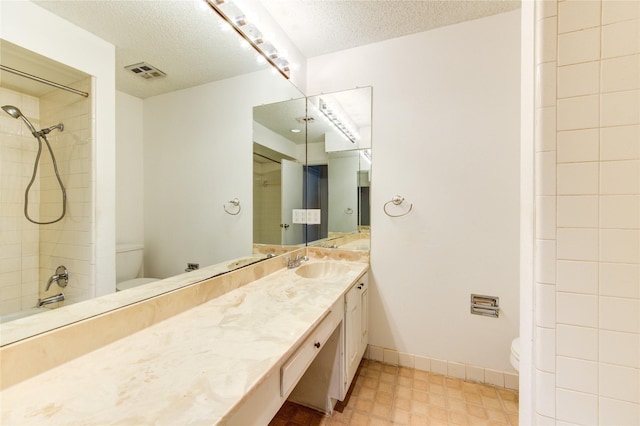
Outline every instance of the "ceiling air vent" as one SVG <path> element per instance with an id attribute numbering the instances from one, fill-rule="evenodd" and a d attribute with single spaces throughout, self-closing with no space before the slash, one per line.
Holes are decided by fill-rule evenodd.
<path id="1" fill-rule="evenodd" d="M 165 73 L 155 67 L 148 64 L 144 62 L 139 63 L 123 67 L 127 70 L 147 80 L 159 78 L 166 77 Z"/>

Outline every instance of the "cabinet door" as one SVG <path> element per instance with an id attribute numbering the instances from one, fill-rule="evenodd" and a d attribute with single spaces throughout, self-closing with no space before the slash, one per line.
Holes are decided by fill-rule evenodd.
<path id="1" fill-rule="evenodd" d="M 356 284 L 346 293 L 345 332 L 345 350 L 346 366 L 345 370 L 346 388 L 349 387 L 354 376 L 360 361 L 361 337 L 361 323 L 362 319 L 361 306 L 361 291 Z"/>
<path id="2" fill-rule="evenodd" d="M 362 287 L 360 296 L 361 302 L 361 309 L 360 307 L 361 315 L 361 328 L 360 355 L 361 359 L 364 354 L 368 343 L 368 328 L 369 320 L 368 322 L 369 312 L 369 288 L 368 283 L 366 279 L 367 275 L 363 276 L 363 280 Z"/>

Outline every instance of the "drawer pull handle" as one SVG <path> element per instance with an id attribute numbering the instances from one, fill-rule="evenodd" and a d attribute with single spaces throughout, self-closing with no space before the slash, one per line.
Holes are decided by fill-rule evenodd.
<path id="1" fill-rule="evenodd" d="M 315 342 L 314 345 L 315 348 L 320 348 L 321 345 L 320 342 Z"/>
<path id="2" fill-rule="evenodd" d="M 357 285 L 359 286 L 356 288 L 361 289 L 362 289 L 364 284 L 359 284 L 361 285 Z"/>

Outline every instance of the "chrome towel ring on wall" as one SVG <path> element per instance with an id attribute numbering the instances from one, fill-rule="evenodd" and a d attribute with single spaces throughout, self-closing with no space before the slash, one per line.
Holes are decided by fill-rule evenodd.
<path id="1" fill-rule="evenodd" d="M 400 217 L 404 216 L 408 214 L 412 211 L 413 206 L 412 202 L 410 205 L 408 210 L 403 213 L 399 214 L 392 214 L 387 210 L 388 204 L 392 204 L 396 206 L 400 206 L 404 201 L 404 197 L 397 195 L 395 195 L 392 199 L 384 204 L 383 209 L 386 215 L 390 217 Z"/>
<path id="2" fill-rule="evenodd" d="M 240 202 L 238 198 L 233 198 L 235 199 L 230 200 L 225 204 L 223 204 L 223 208 L 226 213 L 230 215 L 238 215 L 241 211 L 241 207 Z M 234 209 L 238 210 L 234 212 L 227 210 L 226 204 L 232 205 Z"/>

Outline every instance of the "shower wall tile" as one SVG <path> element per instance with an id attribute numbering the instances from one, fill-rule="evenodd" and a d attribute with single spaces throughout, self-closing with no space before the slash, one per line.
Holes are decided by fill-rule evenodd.
<path id="1" fill-rule="evenodd" d="M 600 50 L 600 27 L 586 30 L 567 33 L 558 35 L 558 64 L 560 66 L 599 60 Z M 559 20 L 563 18 L 559 17 Z"/>
<path id="2" fill-rule="evenodd" d="M 537 153 L 535 161 L 536 176 L 535 179 L 536 195 L 556 195 L 556 151 L 545 152 Z"/>
<path id="3" fill-rule="evenodd" d="M 586 129 L 580 130 L 562 131 L 557 134 L 557 146 L 558 150 L 557 163 L 563 163 L 599 161 L 599 141 L 600 135 L 598 129 Z"/>
<path id="4" fill-rule="evenodd" d="M 536 152 L 551 151 L 556 150 L 556 108 L 555 107 L 536 108 L 536 127 L 540 127 L 545 130 L 542 132 L 536 133 L 535 142 Z"/>
<path id="5" fill-rule="evenodd" d="M 601 91 L 603 93 L 636 89 L 640 88 L 640 55 L 627 56 L 617 57 L 602 61 L 602 68 Z"/>
<path id="6" fill-rule="evenodd" d="M 535 278 L 538 283 L 553 284 L 556 282 L 556 266 L 555 262 L 556 256 L 556 240 L 536 240 L 536 249 Z"/>
<path id="7" fill-rule="evenodd" d="M 573 261 L 557 260 L 557 287 L 558 291 L 597 295 L 598 291 L 598 262 L 589 262 Z"/>
<path id="8" fill-rule="evenodd" d="M 556 397 L 555 374 L 543 372 L 538 370 L 535 374 L 536 388 L 536 394 L 535 401 L 536 405 L 535 409 L 537 413 L 543 416 L 551 417 L 555 418 L 556 408 Z"/>
<path id="9" fill-rule="evenodd" d="M 559 196 L 557 200 L 558 211 L 557 212 L 557 226 L 561 228 L 565 227 L 586 228 L 598 228 L 598 196 Z"/>
<path id="10" fill-rule="evenodd" d="M 597 296 L 571 293 L 558 292 L 556 296 L 557 316 L 557 323 L 560 324 L 574 325 L 588 327 L 598 327 L 598 300 Z"/>
<path id="11" fill-rule="evenodd" d="M 601 6 L 599 2 L 593 1 L 584 2 L 578 1 L 563 1 L 558 4 L 558 33 L 560 34 L 599 26 L 601 19 Z"/>
<path id="12" fill-rule="evenodd" d="M 600 229 L 600 260 L 604 262 L 623 263 L 638 263 L 640 260 L 640 231 L 629 229 Z"/>
<path id="13" fill-rule="evenodd" d="M 536 43 L 536 47 L 538 62 L 536 63 L 556 62 L 556 56 L 557 20 L 557 16 L 549 16 L 549 17 L 542 19 L 537 22 L 537 32 L 542 35 L 540 42 Z"/>
<path id="14" fill-rule="evenodd" d="M 556 238 L 556 197 L 550 196 L 540 196 L 536 198 L 536 210 L 537 214 L 536 219 L 536 238 L 544 240 L 551 240 Z"/>
<path id="15" fill-rule="evenodd" d="M 598 361 L 598 329 L 591 327 L 585 327 L 559 324 L 557 327 L 557 343 L 556 345 L 557 355 L 587 360 Z"/>
<path id="16" fill-rule="evenodd" d="M 613 228 L 640 229 L 640 196 L 636 195 L 619 195 L 615 196 L 600 196 L 600 228 Z"/>
<path id="17" fill-rule="evenodd" d="M 557 243 L 557 258 L 565 260 L 594 261 L 598 261 L 598 229 L 566 228 L 559 228 L 557 231 L 558 238 Z"/>
<path id="18" fill-rule="evenodd" d="M 586 162 L 584 163 L 574 163 L 558 164 L 558 170 L 557 183 L 559 195 L 585 195 L 598 194 L 598 178 L 599 162 Z"/>
<path id="19" fill-rule="evenodd" d="M 558 98 L 564 98 L 578 96 L 595 94 L 599 93 L 600 83 L 600 62 L 598 61 L 583 63 L 558 67 Z"/>
<path id="20" fill-rule="evenodd" d="M 557 387 L 567 389 L 594 394 L 598 393 L 598 366 L 597 362 L 559 356 L 558 355 L 557 360 L 556 383 Z"/>
<path id="21" fill-rule="evenodd" d="M 602 2 L 602 24 L 604 25 L 623 21 L 632 20 L 640 18 L 640 3 L 638 2 L 622 0 L 610 0 Z"/>
<path id="22" fill-rule="evenodd" d="M 640 286 L 637 284 L 640 283 L 640 265 L 636 264 L 627 264 L 599 263 L 599 279 L 600 295 L 636 299 L 640 298 Z"/>
<path id="23" fill-rule="evenodd" d="M 640 335 L 636 333 L 631 333 L 602 330 L 599 333 L 599 361 L 605 363 L 634 368 L 640 368 Z"/>
<path id="24" fill-rule="evenodd" d="M 640 20 L 635 19 L 602 26 L 602 54 L 603 58 L 609 58 L 636 54 L 640 52 Z"/>
<path id="25" fill-rule="evenodd" d="M 607 397 L 633 403 L 640 403 L 640 388 L 637 383 L 640 383 L 640 370 L 633 368 L 625 367 L 602 363 L 600 367 L 599 377 L 600 385 L 600 396 Z"/>
<path id="26" fill-rule="evenodd" d="M 598 418 L 598 397 L 595 395 L 567 390 L 558 388 L 556 392 L 556 419 L 574 424 L 593 425 L 597 424 Z"/>
<path id="27" fill-rule="evenodd" d="M 600 102 L 598 94 L 560 99 L 557 101 L 558 115 L 558 120 L 557 124 L 558 130 L 564 130 L 585 129 L 598 127 L 600 110 L 599 109 Z"/>
<path id="28" fill-rule="evenodd" d="M 601 127 L 632 125 L 640 123 L 640 90 L 630 90 L 628 91 L 606 93 L 602 94 L 600 104 L 601 109 L 600 114 L 600 123 Z"/>
<path id="29" fill-rule="evenodd" d="M 599 425 L 636 425 L 640 424 L 640 409 L 638 409 L 638 404 L 630 403 L 624 401 L 601 397 L 599 399 Z"/>
<path id="30" fill-rule="evenodd" d="M 536 346 L 535 364 L 538 369 L 545 372 L 553 373 L 555 372 L 556 338 L 556 330 L 542 327 L 536 327 L 536 336 L 535 338 L 538 343 Z"/>
<path id="31" fill-rule="evenodd" d="M 631 126 L 609 127 L 600 129 L 600 137 L 601 141 L 600 148 L 601 161 L 616 160 L 627 160 L 640 159 L 640 126 L 636 125 Z"/>
<path id="32" fill-rule="evenodd" d="M 622 298 L 603 296 L 600 299 L 599 325 L 600 329 L 605 330 L 634 333 L 640 333 L 640 300 L 636 299 Z"/>
<path id="33" fill-rule="evenodd" d="M 556 328 L 556 294 L 554 285 L 543 284 L 537 283 L 535 286 L 535 310 L 536 324 L 541 327 L 552 328 Z"/>
<path id="34" fill-rule="evenodd" d="M 0 199 L 0 278 L 2 285 L 0 292 L 0 315 L 16 312 L 27 307 L 35 307 L 38 297 L 37 291 L 39 278 L 37 273 L 39 236 L 35 227 L 25 221 L 22 214 L 24 191 L 32 172 L 37 144 L 33 143 L 33 137 L 21 120 L 14 119 L 3 113 L 0 119 Z M 16 106 L 36 127 L 39 122 L 39 102 L 37 98 L 4 88 L 0 88 L 1 103 Z M 39 184 L 35 182 L 30 200 L 31 207 L 38 209 L 38 194 Z"/>

